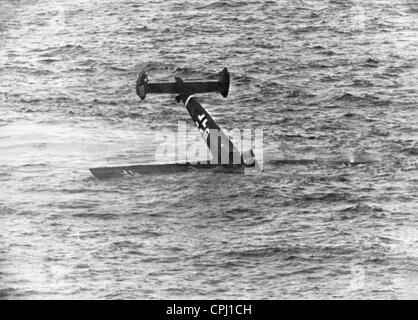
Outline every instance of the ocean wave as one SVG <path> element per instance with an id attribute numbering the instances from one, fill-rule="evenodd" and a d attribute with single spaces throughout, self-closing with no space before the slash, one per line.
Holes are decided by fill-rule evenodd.
<path id="1" fill-rule="evenodd" d="M 107 213 L 100 214 L 94 213 L 79 213 L 71 215 L 75 218 L 97 219 L 100 220 L 111 220 L 115 219 L 119 215 Z M 69 205 L 68 208 L 65 204 L 62 208 L 73 209 L 88 209 L 92 207 L 91 205 L 85 205 L 79 204 L 81 205 Z"/>
<path id="2" fill-rule="evenodd" d="M 212 9 L 223 9 L 232 8 L 230 9 L 248 6 L 252 4 L 257 4 L 260 2 L 256 1 L 253 2 L 249 1 L 234 1 L 218 0 L 203 6 L 197 7 L 198 10 L 205 9 L 207 10 Z"/>
<path id="3" fill-rule="evenodd" d="M 241 258 L 264 258 L 275 257 L 289 253 L 289 250 L 285 248 L 275 247 L 264 247 L 262 248 L 252 248 L 244 250 L 230 251 L 226 252 L 226 256 L 230 258 L 240 259 Z"/>
<path id="4" fill-rule="evenodd" d="M 387 106 L 391 104 L 392 103 L 390 100 L 384 99 L 378 96 L 370 94 L 365 93 L 367 94 L 358 95 L 346 92 L 346 93 L 336 97 L 335 100 L 337 101 L 341 101 L 351 103 L 361 103 L 361 105 L 370 104 L 368 105 L 375 106 Z"/>
<path id="5" fill-rule="evenodd" d="M 39 48 L 30 50 L 33 52 L 38 53 L 39 53 L 39 56 L 43 58 L 53 58 L 60 55 L 65 54 L 76 54 L 87 53 L 87 49 L 84 46 L 76 44 L 66 44 L 64 45 L 58 46 L 54 46 L 46 48 L 39 49 Z"/>

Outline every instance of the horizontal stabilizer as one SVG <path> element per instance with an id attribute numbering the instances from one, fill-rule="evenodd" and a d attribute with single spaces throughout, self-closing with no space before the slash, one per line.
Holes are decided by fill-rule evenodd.
<path id="1" fill-rule="evenodd" d="M 193 94 L 202 93 L 219 92 L 224 97 L 228 97 L 230 82 L 230 75 L 226 67 L 224 68 L 219 77 L 218 81 L 206 81 L 184 82 L 178 81 L 174 82 L 152 83 L 148 82 L 148 76 L 143 71 L 139 76 L 136 86 L 136 91 L 141 100 L 144 100 L 147 94 Z"/>

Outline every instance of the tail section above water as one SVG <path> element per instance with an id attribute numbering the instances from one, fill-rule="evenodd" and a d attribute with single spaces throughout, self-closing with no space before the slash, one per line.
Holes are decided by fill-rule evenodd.
<path id="1" fill-rule="evenodd" d="M 141 100 L 144 100 L 147 94 L 184 94 L 191 93 L 196 94 L 201 93 L 218 92 L 225 98 L 228 96 L 230 83 L 230 75 L 226 67 L 220 73 L 218 81 L 200 81 L 188 82 L 178 81 L 174 82 L 152 83 L 148 82 L 148 76 L 143 72 L 140 74 L 136 84 L 136 91 Z"/>
<path id="2" fill-rule="evenodd" d="M 203 108 L 194 96 L 185 94 L 178 97 L 183 102 L 186 108 L 193 121 L 202 135 L 203 138 L 213 157 L 212 163 L 219 164 L 241 164 L 241 155 L 230 139 L 226 135 L 220 128 L 209 113 Z"/>

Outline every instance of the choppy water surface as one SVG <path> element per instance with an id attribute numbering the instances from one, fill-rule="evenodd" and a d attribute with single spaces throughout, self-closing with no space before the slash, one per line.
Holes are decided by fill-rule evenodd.
<path id="1" fill-rule="evenodd" d="M 417 143 L 418 51 L 418 4 L 411 0 L 373 0 L 361 5 L 355 1 L 112 1 L 108 0 L 22 1 L 2 0 L 0 8 L 0 298 L 264 298 L 418 298 Z M 224 128 L 265 128 L 265 172 L 260 176 L 228 175 L 210 172 L 148 176 L 100 181 L 89 175 L 88 167 L 152 162 L 157 145 L 153 136 L 163 128 L 175 129 L 179 120 L 189 120 L 185 109 L 169 96 L 153 96 L 140 103 L 133 90 L 139 70 L 146 69 L 152 80 L 168 80 L 174 77 L 211 79 L 225 65 L 232 71 L 232 91 L 227 100 L 214 95 L 203 95 L 202 102 Z"/>

